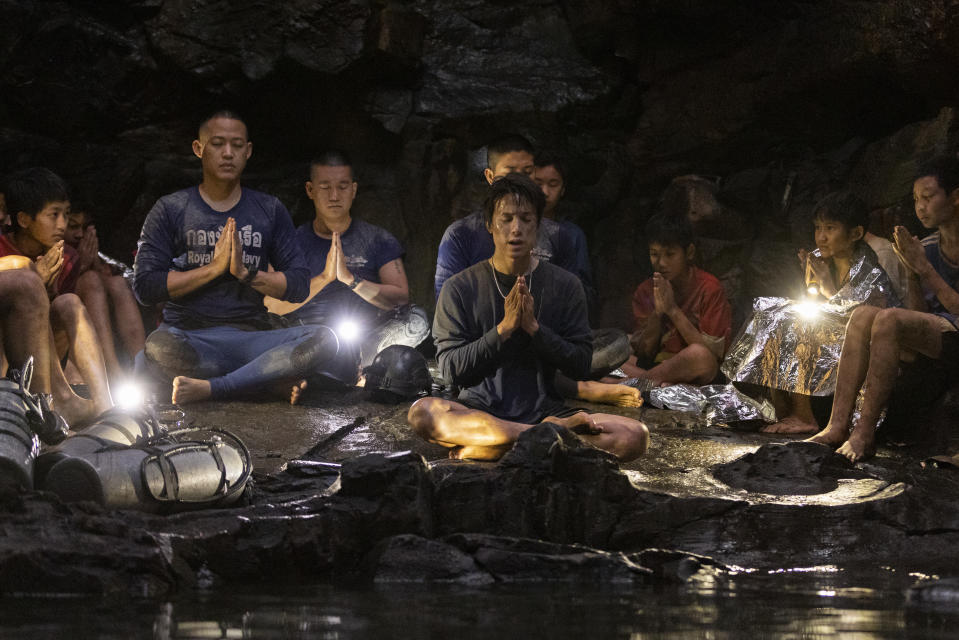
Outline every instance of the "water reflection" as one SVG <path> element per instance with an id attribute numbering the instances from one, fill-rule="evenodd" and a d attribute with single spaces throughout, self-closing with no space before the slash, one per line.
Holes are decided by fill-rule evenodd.
<path id="1" fill-rule="evenodd" d="M 685 638 L 879 638 L 894 637 L 951 638 L 959 624 L 959 605 L 908 605 L 903 591 L 913 580 L 907 575 L 877 569 L 869 575 L 826 565 L 781 573 L 765 570 L 738 574 L 726 580 L 690 585 L 603 589 L 548 585 L 495 586 L 478 590 L 452 586 L 417 587 L 388 585 L 365 587 L 272 585 L 265 587 L 193 594 L 168 603 L 142 602 L 120 606 L 102 601 L 21 599 L 0 599 L 0 638 L 153 638 L 157 640 L 227 638 L 359 639 L 374 638 L 554 638 L 558 640 L 592 638 L 624 638 L 642 640 Z"/>
<path id="2" fill-rule="evenodd" d="M 910 628 L 920 630 L 923 638 L 949 637 L 959 619 L 959 609 L 928 611 L 906 606 L 903 590 L 890 583 L 865 586 L 846 583 L 846 576 L 834 566 L 824 566 L 783 573 L 760 572 L 738 576 L 728 582 L 685 587 L 582 590 L 544 585 L 517 587 L 497 586 L 489 589 L 384 587 L 354 590 L 326 587 L 298 590 L 266 602 L 262 595 L 234 594 L 232 600 L 219 595 L 203 603 L 187 601 L 167 605 L 155 621 L 154 638 L 293 638 L 476 637 L 627 638 L 636 640 L 681 638 L 784 637 L 807 638 L 830 637 L 897 637 Z"/>

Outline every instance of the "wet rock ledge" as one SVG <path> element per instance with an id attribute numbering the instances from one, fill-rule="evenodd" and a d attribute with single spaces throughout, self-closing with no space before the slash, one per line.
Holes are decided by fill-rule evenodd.
<path id="1" fill-rule="evenodd" d="M 416 452 L 370 453 L 344 459 L 340 472 L 325 466 L 291 465 L 258 477 L 251 500 L 237 508 L 158 515 L 110 511 L 90 503 L 62 504 L 51 493 L 17 492 L 0 495 L 0 594 L 100 594 L 119 597 L 162 597 L 189 589 L 209 589 L 240 582 L 349 580 L 387 582 L 433 582 L 479 585 L 497 582 L 564 581 L 631 584 L 664 581 L 713 580 L 748 568 L 862 563 L 894 565 L 930 574 L 954 571 L 954 550 L 959 539 L 959 481 L 950 470 L 921 469 L 915 461 L 884 455 L 871 464 L 854 467 L 824 447 L 798 442 L 782 444 L 760 436 L 706 428 L 693 417 L 647 411 L 659 449 L 648 459 L 622 470 L 610 456 L 582 444 L 573 434 L 545 424 L 527 431 L 512 450 L 496 464 L 426 459 Z M 675 464 L 677 458 L 705 461 L 703 466 Z"/>

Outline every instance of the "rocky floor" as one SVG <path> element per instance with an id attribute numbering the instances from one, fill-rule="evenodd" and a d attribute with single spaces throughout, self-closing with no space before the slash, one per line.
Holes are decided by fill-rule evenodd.
<path id="1" fill-rule="evenodd" d="M 745 570 L 833 565 L 848 567 L 891 566 L 905 574 L 959 575 L 954 549 L 959 541 L 959 473 L 949 468 L 921 467 L 919 451 L 884 448 L 872 461 L 854 466 L 824 447 L 706 423 L 699 415 L 659 410 L 595 408 L 638 417 L 649 425 L 653 441 L 647 457 L 621 467 L 608 455 L 582 445 L 573 434 L 546 425 L 530 430 L 498 464 L 447 461 L 444 449 L 415 439 L 405 424 L 406 406 L 366 402 L 362 390 L 314 395 L 295 407 L 279 402 L 204 403 L 186 407 L 185 423 L 227 429 L 242 437 L 254 456 L 255 481 L 251 499 L 236 507 L 162 515 L 109 510 L 92 503 L 66 504 L 44 492 L 6 492 L 0 498 L 0 593 L 88 593 L 161 597 L 187 589 L 279 579 L 477 583 L 555 580 L 641 582 L 697 580 Z M 343 467 L 297 463 L 304 459 Z"/>

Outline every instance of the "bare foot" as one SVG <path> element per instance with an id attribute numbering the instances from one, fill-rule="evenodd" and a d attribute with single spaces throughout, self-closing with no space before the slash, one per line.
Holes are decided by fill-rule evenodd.
<path id="1" fill-rule="evenodd" d="M 836 452 L 844 456 L 854 463 L 872 456 L 875 454 L 875 445 L 873 435 L 860 434 L 860 430 L 854 430 L 852 434 L 849 438 Z"/>
<path id="2" fill-rule="evenodd" d="M 98 411 L 93 401 L 82 398 L 72 393 L 53 398 L 53 407 L 56 412 L 60 414 L 71 427 L 81 427 L 90 424 L 103 411 Z"/>
<path id="3" fill-rule="evenodd" d="M 760 431 L 764 433 L 791 434 L 816 433 L 818 429 L 818 425 L 803 421 L 798 416 L 790 415 L 775 423 L 763 427 Z"/>
<path id="4" fill-rule="evenodd" d="M 289 399 L 291 405 L 296 405 L 300 399 L 301 396 L 305 391 L 307 387 L 307 380 L 302 380 L 292 386 Z"/>
<path id="5" fill-rule="evenodd" d="M 646 377 L 647 370 L 635 365 L 635 358 L 631 357 L 628 361 L 624 363 L 620 366 L 620 370 L 628 376 L 626 377 Z"/>
<path id="6" fill-rule="evenodd" d="M 498 460 L 504 453 L 510 449 L 512 445 L 493 446 L 489 447 L 475 445 L 461 446 L 457 446 L 450 449 L 448 455 L 450 459 L 471 460 L 480 460 L 487 461 Z"/>
<path id="7" fill-rule="evenodd" d="M 173 381 L 172 404 L 181 404 L 202 401 L 211 398 L 211 389 L 209 381 L 205 380 L 191 378 L 184 376 L 176 376 Z"/>
<path id="8" fill-rule="evenodd" d="M 553 416 L 547 417 L 540 424 L 548 422 L 565 428 L 575 433 L 587 435 L 595 435 L 603 432 L 602 427 L 594 422 L 591 416 L 585 412 L 578 412 L 572 416 L 565 418 L 561 418 Z"/>
<path id="9" fill-rule="evenodd" d="M 635 388 L 620 384 L 607 384 L 599 382 L 587 381 L 580 384 L 580 388 L 578 392 L 578 397 L 589 402 L 601 403 L 624 407 L 640 407 L 643 403 L 640 391 Z"/>
<path id="10" fill-rule="evenodd" d="M 849 436 L 849 428 L 835 427 L 830 423 L 827 427 L 815 435 L 805 440 L 806 441 L 825 445 L 835 449 L 844 443 Z"/>

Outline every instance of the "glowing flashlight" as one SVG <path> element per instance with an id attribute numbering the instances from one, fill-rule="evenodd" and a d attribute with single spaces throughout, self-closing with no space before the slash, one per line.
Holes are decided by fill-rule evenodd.
<path id="1" fill-rule="evenodd" d="M 818 296 L 820 292 L 817 284 L 810 284 L 807 289 L 807 294 L 812 297 Z"/>
<path id="2" fill-rule="evenodd" d="M 809 319 L 814 318 L 819 315 L 820 309 L 819 305 L 810 301 L 805 301 L 795 304 L 796 311 L 804 318 Z"/>
<path id="3" fill-rule="evenodd" d="M 133 382 L 126 382 L 118 386 L 114 394 L 117 402 L 117 406 L 126 409 L 137 409 L 143 406 L 146 399 L 146 395 L 144 389 L 139 385 Z"/>
<path id="4" fill-rule="evenodd" d="M 337 328 L 337 338 L 347 341 L 354 341 L 360 334 L 360 328 L 359 324 L 352 320 L 347 319 L 342 321 Z"/>

